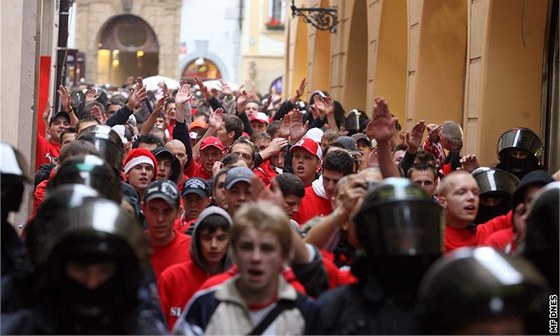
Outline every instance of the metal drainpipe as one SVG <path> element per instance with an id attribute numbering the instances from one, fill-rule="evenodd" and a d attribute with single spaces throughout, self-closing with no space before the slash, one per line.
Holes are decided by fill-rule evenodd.
<path id="1" fill-rule="evenodd" d="M 53 91 L 54 113 L 58 112 L 61 108 L 59 105 L 59 97 L 57 91 L 60 86 L 65 84 L 64 81 L 66 77 L 66 61 L 68 48 L 67 48 L 69 32 L 68 30 L 69 20 L 69 11 L 73 4 L 74 0 L 60 0 L 59 21 L 57 47 L 57 52 L 56 75 L 55 86 Z"/>

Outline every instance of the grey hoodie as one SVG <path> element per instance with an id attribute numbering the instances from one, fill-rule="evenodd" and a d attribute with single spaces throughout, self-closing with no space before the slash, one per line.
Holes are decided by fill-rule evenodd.
<path id="1" fill-rule="evenodd" d="M 197 242 L 200 238 L 200 233 L 198 229 L 200 225 L 205 219 L 211 215 L 218 215 L 226 219 L 226 220 L 232 227 L 233 222 L 229 214 L 223 209 L 219 207 L 215 206 L 210 206 L 202 211 L 194 225 L 192 236 L 190 249 L 191 255 L 191 259 L 201 268 L 206 272 L 210 273 L 206 266 L 204 264 L 201 258 L 201 254 L 197 246 Z M 231 263 L 232 265 L 229 248 L 223 263 L 222 268 L 219 273 L 224 272 L 231 267 Z"/>

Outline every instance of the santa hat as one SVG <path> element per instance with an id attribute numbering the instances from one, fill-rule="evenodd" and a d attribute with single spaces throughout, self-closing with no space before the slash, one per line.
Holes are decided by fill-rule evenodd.
<path id="1" fill-rule="evenodd" d="M 144 148 L 136 148 L 131 150 L 126 158 L 124 162 L 124 173 L 127 174 L 134 167 L 140 164 L 145 163 L 151 165 L 154 170 L 157 166 L 157 162 L 153 154 L 148 150 Z"/>

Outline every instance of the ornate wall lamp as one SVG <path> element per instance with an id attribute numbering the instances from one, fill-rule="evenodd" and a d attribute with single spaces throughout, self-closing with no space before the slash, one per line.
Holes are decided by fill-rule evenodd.
<path id="1" fill-rule="evenodd" d="M 303 16 L 304 22 L 306 23 L 310 23 L 316 28 L 320 30 L 328 30 L 332 33 L 336 33 L 336 28 L 338 24 L 337 12 L 337 8 L 297 8 L 294 3 L 294 0 L 292 0 L 291 11 L 292 9 L 292 17 Z"/>

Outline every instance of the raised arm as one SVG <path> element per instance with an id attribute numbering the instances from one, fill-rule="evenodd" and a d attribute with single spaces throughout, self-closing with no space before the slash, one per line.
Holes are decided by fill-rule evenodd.
<path id="1" fill-rule="evenodd" d="M 129 97 L 127 104 L 119 110 L 109 118 L 107 119 L 106 124 L 111 127 L 115 125 L 122 124 L 126 123 L 129 117 L 140 105 L 146 98 L 146 89 L 142 82 L 143 80 L 141 76 L 136 78 L 137 83 L 135 89 Z"/>
<path id="2" fill-rule="evenodd" d="M 192 99 L 193 93 L 192 87 L 188 84 L 182 84 L 175 97 L 176 107 L 176 122 L 173 131 L 173 138 L 182 142 L 186 149 L 187 161 L 184 166 L 188 168 L 193 159 L 193 151 L 186 121 L 187 120 L 186 115 L 190 116 L 190 106 L 189 101 Z"/>
<path id="3" fill-rule="evenodd" d="M 165 101 L 170 97 L 167 95 L 165 95 L 156 103 L 156 107 L 146 120 L 142 125 L 142 127 L 140 131 L 140 135 L 142 135 L 149 134 L 156 122 L 159 114 L 162 110 L 165 104 Z"/>
<path id="4" fill-rule="evenodd" d="M 62 108 L 65 112 L 69 113 L 70 117 L 70 124 L 71 126 L 75 126 L 79 120 L 76 115 L 72 107 L 72 98 L 71 94 L 67 89 L 66 87 L 61 85 L 59 89 L 57 91 L 59 95 Z"/>
<path id="5" fill-rule="evenodd" d="M 384 178 L 393 177 L 400 177 L 399 171 L 392 158 L 391 140 L 396 133 L 395 123 L 397 119 L 391 115 L 388 105 L 384 98 L 380 97 L 376 97 L 372 115 L 372 119 L 368 124 L 366 130 L 366 134 L 370 139 L 373 138 L 377 141 L 377 152 L 380 170 Z"/>

